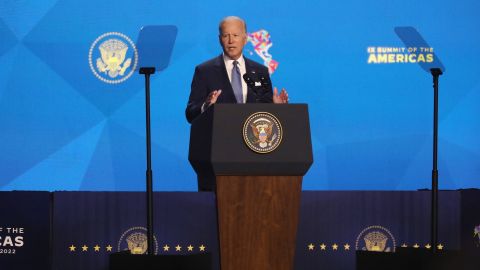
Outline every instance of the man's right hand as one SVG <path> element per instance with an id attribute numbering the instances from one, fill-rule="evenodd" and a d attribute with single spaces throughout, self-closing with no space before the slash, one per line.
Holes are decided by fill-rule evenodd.
<path id="1" fill-rule="evenodd" d="M 207 107 L 215 103 L 216 103 L 217 99 L 221 93 L 222 91 L 220 88 L 219 90 L 215 90 L 211 92 L 210 92 L 205 101 L 205 103 L 207 106 Z"/>

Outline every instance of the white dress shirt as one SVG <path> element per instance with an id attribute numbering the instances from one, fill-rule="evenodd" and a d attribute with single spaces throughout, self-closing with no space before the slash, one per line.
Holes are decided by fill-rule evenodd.
<path id="1" fill-rule="evenodd" d="M 248 90 L 246 82 L 244 81 L 243 76 L 246 72 L 246 69 L 245 60 L 242 54 L 237 61 L 238 61 L 238 66 L 240 71 L 242 87 L 243 101 L 242 103 L 246 103 L 247 95 Z M 227 55 L 223 54 L 223 58 L 226 68 L 230 83 L 231 83 L 232 72 L 233 64 L 234 60 L 228 57 Z M 204 102 L 201 107 L 201 112 L 203 113 L 207 108 L 206 104 Z M 221 90 L 224 91 L 224 89 Z"/>

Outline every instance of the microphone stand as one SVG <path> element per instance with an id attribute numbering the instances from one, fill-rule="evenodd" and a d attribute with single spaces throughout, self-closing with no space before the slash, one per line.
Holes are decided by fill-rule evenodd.
<path id="1" fill-rule="evenodd" d="M 150 109 L 150 75 L 155 73 L 155 67 L 144 67 L 139 69 L 139 73 L 145 75 L 145 93 L 146 115 L 146 152 L 147 156 L 146 159 L 147 163 L 146 176 L 146 184 L 147 206 L 147 243 L 148 247 L 147 252 L 148 255 L 154 255 L 153 218 L 153 183 L 152 179 L 151 158 L 151 150 Z"/>
<path id="2" fill-rule="evenodd" d="M 439 76 L 443 74 L 440 68 L 432 68 L 430 70 L 433 77 L 434 99 L 434 122 L 433 145 L 433 158 L 432 181 L 431 210 L 431 234 L 432 252 L 436 254 L 438 231 L 438 167 L 437 165 L 438 161 L 437 156 L 438 158 L 438 84 Z"/>

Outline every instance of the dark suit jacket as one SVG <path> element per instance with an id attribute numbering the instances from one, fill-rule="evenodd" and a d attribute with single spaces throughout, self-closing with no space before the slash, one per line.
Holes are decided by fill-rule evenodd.
<path id="1" fill-rule="evenodd" d="M 236 99 L 230 82 L 228 76 L 223 58 L 223 54 L 197 66 L 191 84 L 191 90 L 186 110 L 186 116 L 189 123 L 191 123 L 197 116 L 201 114 L 201 108 L 207 97 L 210 92 L 221 89 L 222 91 L 221 95 L 217 98 L 217 103 L 236 103 Z M 261 96 L 257 96 L 251 86 L 248 86 L 246 103 L 252 103 L 261 102 L 268 103 L 272 103 L 272 88 L 267 67 L 244 57 L 246 68 L 246 72 L 249 74 L 263 75 L 268 81 L 268 85 Z"/>

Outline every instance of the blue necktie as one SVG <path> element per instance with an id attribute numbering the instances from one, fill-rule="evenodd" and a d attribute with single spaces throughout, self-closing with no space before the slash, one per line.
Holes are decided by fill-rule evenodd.
<path id="1" fill-rule="evenodd" d="M 236 97 L 237 103 L 244 103 L 243 100 L 243 93 L 241 79 L 240 71 L 238 65 L 238 61 L 234 61 L 233 64 L 232 72 L 231 77 L 232 77 L 231 82 L 235 97 Z"/>

